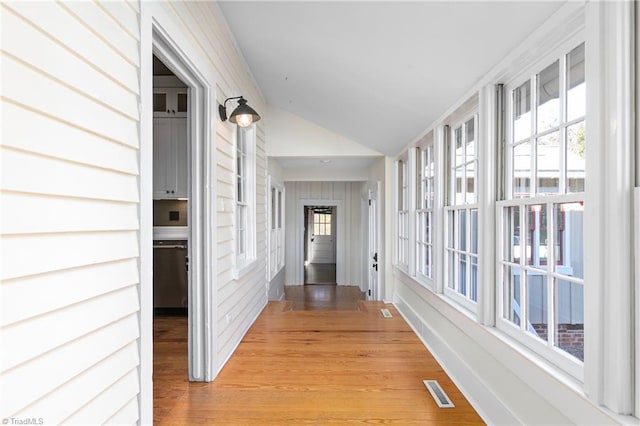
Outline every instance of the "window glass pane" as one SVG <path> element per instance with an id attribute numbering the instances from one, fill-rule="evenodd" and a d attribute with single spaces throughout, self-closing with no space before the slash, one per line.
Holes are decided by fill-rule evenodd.
<path id="1" fill-rule="evenodd" d="M 236 163 L 236 173 L 239 177 L 244 175 L 244 158 L 241 152 L 238 149 L 237 153 L 236 158 L 237 165 Z"/>
<path id="2" fill-rule="evenodd" d="M 471 243 L 470 248 L 470 252 L 476 254 L 478 253 L 478 210 L 474 209 L 470 211 L 470 237 Z"/>
<path id="3" fill-rule="evenodd" d="M 425 275 L 431 277 L 432 265 L 432 261 L 433 257 L 432 253 L 432 249 L 431 245 L 426 247 L 427 253 L 425 266 L 424 273 Z"/>
<path id="4" fill-rule="evenodd" d="M 531 96 L 530 81 L 528 80 L 513 91 L 513 142 L 518 142 L 531 136 Z"/>
<path id="5" fill-rule="evenodd" d="M 505 230 L 506 242 L 505 240 L 503 259 L 515 263 L 520 263 L 521 244 L 520 223 L 520 206 L 511 206 L 504 209 L 505 219 Z"/>
<path id="6" fill-rule="evenodd" d="M 505 266 L 503 269 L 504 273 L 503 282 L 503 318 L 519 326 L 520 325 L 521 309 L 520 305 L 521 301 L 520 293 L 521 271 L 520 267 Z"/>
<path id="7" fill-rule="evenodd" d="M 283 199 L 283 195 L 282 191 L 278 191 L 277 215 L 278 219 L 278 228 L 282 228 L 283 225 L 282 221 Z"/>
<path id="8" fill-rule="evenodd" d="M 466 156 L 465 161 L 471 161 L 476 154 L 475 127 L 474 125 L 476 119 L 472 118 L 465 123 L 466 148 Z"/>
<path id="9" fill-rule="evenodd" d="M 526 220 L 527 234 L 526 247 L 527 263 L 535 268 L 548 269 L 547 260 L 547 255 L 548 251 L 547 244 L 547 205 L 534 205 L 528 206 L 527 211 Z"/>
<path id="10" fill-rule="evenodd" d="M 462 137 L 462 127 L 459 127 L 454 130 L 454 151 L 455 149 L 454 165 L 458 166 L 464 164 L 464 149 Z"/>
<path id="11" fill-rule="evenodd" d="M 466 226 L 467 210 L 460 210 L 458 213 L 458 247 L 455 247 L 462 251 L 466 251 L 467 247 L 467 243 L 466 238 L 467 237 Z"/>
<path id="12" fill-rule="evenodd" d="M 178 93 L 177 96 L 177 111 L 180 112 L 187 112 L 188 107 L 188 103 L 187 101 L 188 97 L 186 93 Z"/>
<path id="13" fill-rule="evenodd" d="M 542 195 L 558 194 L 560 191 L 559 185 L 560 181 L 560 152 L 559 135 L 557 131 L 537 139 L 537 194 Z"/>
<path id="14" fill-rule="evenodd" d="M 244 202 L 244 196 L 245 198 L 244 189 L 243 180 L 239 175 L 237 178 L 237 202 Z"/>
<path id="15" fill-rule="evenodd" d="M 584 304 L 583 285 L 562 280 L 557 280 L 555 284 L 555 314 L 557 323 L 554 330 L 555 336 L 555 346 L 584 362 L 584 315 L 583 308 Z"/>
<path id="16" fill-rule="evenodd" d="M 465 196 L 462 185 L 464 177 L 464 167 L 459 167 L 454 170 L 455 176 L 455 184 L 454 205 L 460 205 L 464 203 Z"/>
<path id="17" fill-rule="evenodd" d="M 586 110 L 586 95 L 585 72 L 585 46 L 583 42 L 582 44 L 571 51 L 567 56 L 567 120 L 570 121 L 585 116 Z"/>
<path id="18" fill-rule="evenodd" d="M 452 248 L 455 246 L 455 241 L 454 239 L 456 226 L 455 221 L 455 212 L 453 211 L 449 211 L 448 214 L 448 232 L 447 247 Z"/>
<path id="19" fill-rule="evenodd" d="M 431 243 L 431 237 L 432 239 L 431 232 L 431 225 L 430 221 L 431 217 L 431 213 L 430 212 L 423 215 L 422 215 L 424 222 L 424 241 L 428 243 Z"/>
<path id="20" fill-rule="evenodd" d="M 559 126 L 559 60 L 557 60 L 546 68 L 537 75 L 537 133 Z"/>
<path id="21" fill-rule="evenodd" d="M 271 190 L 271 229 L 276 229 L 277 219 L 276 211 L 277 201 L 277 193 L 276 189 L 272 187 Z"/>
<path id="22" fill-rule="evenodd" d="M 455 287 L 455 252 L 451 251 L 446 252 L 448 253 L 448 273 L 447 286 L 452 289 L 456 288 Z"/>
<path id="23" fill-rule="evenodd" d="M 567 193 L 584 192 L 585 188 L 585 122 L 583 121 L 567 127 L 567 150 L 566 154 L 567 174 Z"/>
<path id="24" fill-rule="evenodd" d="M 458 283 L 459 287 L 458 292 L 463 295 L 467 295 L 467 264 L 468 260 L 466 255 L 460 253 L 459 257 L 458 270 Z"/>
<path id="25" fill-rule="evenodd" d="M 167 98 L 167 94 L 165 93 L 154 93 L 153 96 L 153 111 L 156 112 L 163 112 L 167 110 L 166 103 Z"/>
<path id="26" fill-rule="evenodd" d="M 532 164 L 531 147 L 531 143 L 528 141 L 515 146 L 513 147 L 513 186 L 512 190 L 513 194 L 513 198 L 525 198 L 530 196 L 530 188 Z"/>
<path id="27" fill-rule="evenodd" d="M 547 340 L 548 327 L 547 324 L 547 308 L 548 304 L 547 297 L 547 276 L 538 272 L 527 271 L 527 310 L 528 316 L 527 331 L 533 335 L 543 340 Z"/>
<path id="28" fill-rule="evenodd" d="M 475 169 L 476 161 L 472 161 L 466 165 L 466 203 L 473 204 L 476 202 L 476 194 Z"/>
<path id="29" fill-rule="evenodd" d="M 583 219 L 584 207 L 582 203 L 564 203 L 554 205 L 554 217 L 556 221 L 555 227 L 556 229 L 555 236 L 556 256 L 557 272 L 566 275 L 580 278 L 584 278 L 583 239 Z"/>
<path id="30" fill-rule="evenodd" d="M 428 178 L 426 182 L 426 209 L 430 209 L 434 207 L 434 178 Z"/>
<path id="31" fill-rule="evenodd" d="M 474 256 L 470 256 L 471 262 L 471 274 L 470 293 L 469 298 L 473 301 L 477 301 L 477 286 L 478 264 L 478 259 Z"/>

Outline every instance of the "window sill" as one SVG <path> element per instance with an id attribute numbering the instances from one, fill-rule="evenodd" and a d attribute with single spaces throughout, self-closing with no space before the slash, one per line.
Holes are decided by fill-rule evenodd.
<path id="1" fill-rule="evenodd" d="M 246 261 L 239 265 L 233 268 L 232 272 L 232 276 L 234 280 L 238 280 L 242 278 L 257 267 L 257 260 L 256 258 Z"/>

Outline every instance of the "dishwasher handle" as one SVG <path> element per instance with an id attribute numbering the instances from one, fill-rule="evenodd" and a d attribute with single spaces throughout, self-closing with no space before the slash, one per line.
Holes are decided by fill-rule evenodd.
<path id="1" fill-rule="evenodd" d="M 153 249 L 185 249 L 188 247 L 185 245 L 153 245 Z"/>

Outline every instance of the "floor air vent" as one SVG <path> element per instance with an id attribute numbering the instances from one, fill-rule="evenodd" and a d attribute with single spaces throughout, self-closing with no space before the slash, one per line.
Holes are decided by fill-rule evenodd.
<path id="1" fill-rule="evenodd" d="M 384 318 L 392 318 L 392 315 L 389 309 L 381 309 L 381 312 Z"/>
<path id="2" fill-rule="evenodd" d="M 440 408 L 451 408 L 456 407 L 444 391 L 436 380 L 423 380 L 423 382 L 430 393 Z"/>

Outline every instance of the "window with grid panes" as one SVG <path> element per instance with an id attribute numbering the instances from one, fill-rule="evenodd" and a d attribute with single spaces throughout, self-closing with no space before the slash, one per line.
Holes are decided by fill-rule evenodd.
<path id="1" fill-rule="evenodd" d="M 434 220 L 433 216 L 435 185 L 435 162 L 433 142 L 433 133 L 430 133 L 421 147 L 416 148 L 416 181 L 417 185 L 416 216 L 416 275 L 433 278 L 434 261 L 433 248 L 433 226 Z"/>
<path id="2" fill-rule="evenodd" d="M 396 250 L 396 265 L 406 270 L 408 268 L 409 252 L 409 200 L 408 164 L 406 159 L 396 160 L 396 183 L 397 187 L 396 210 L 396 223 L 397 227 L 396 232 L 397 241 Z"/>
<path id="3" fill-rule="evenodd" d="M 585 179 L 585 122 L 586 104 L 585 45 L 570 46 L 558 56 L 524 77 L 506 86 L 505 94 L 507 103 L 506 199 L 498 203 L 502 234 L 499 250 L 499 272 L 501 277 L 499 318 L 502 328 L 533 348 L 566 366 L 567 355 L 580 365 L 584 358 L 584 295 L 583 222 Z"/>
<path id="4" fill-rule="evenodd" d="M 449 136 L 446 149 L 447 185 L 447 205 L 445 209 L 446 235 L 445 239 L 446 285 L 445 290 L 447 294 L 456 298 L 470 308 L 475 309 L 478 292 L 478 240 L 477 171 L 478 167 L 477 148 L 477 115 L 472 115 L 449 130 Z"/>
<path id="5" fill-rule="evenodd" d="M 236 184 L 235 193 L 235 272 L 252 262 L 256 258 L 255 247 L 255 132 L 254 126 L 248 127 L 237 126 L 235 158 L 236 156 L 235 175 Z"/>

